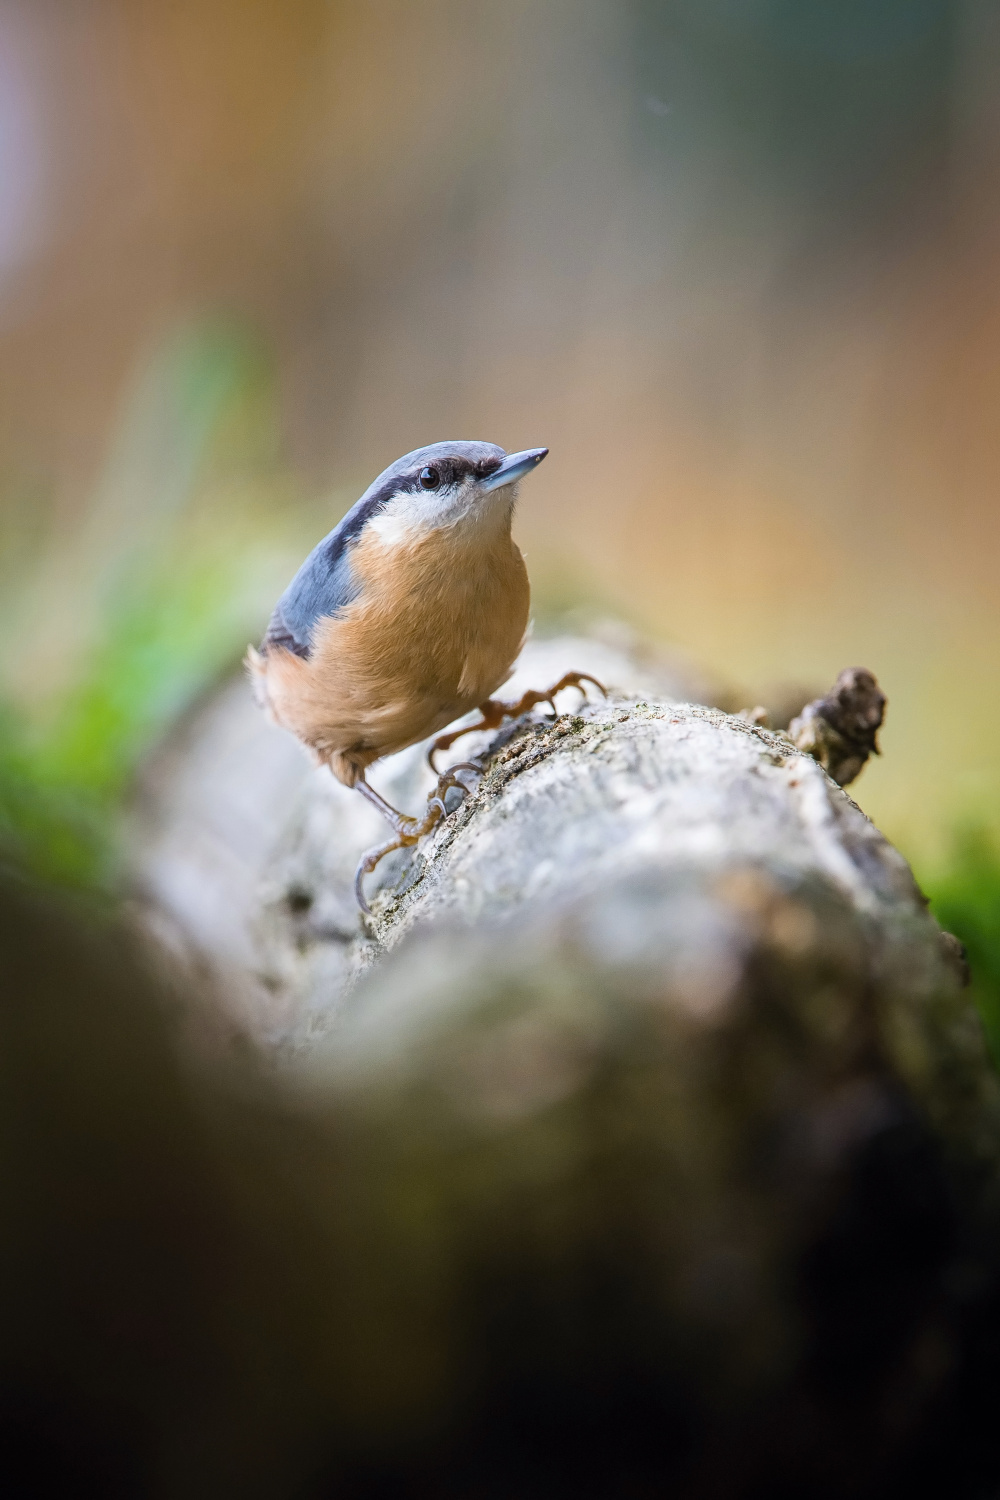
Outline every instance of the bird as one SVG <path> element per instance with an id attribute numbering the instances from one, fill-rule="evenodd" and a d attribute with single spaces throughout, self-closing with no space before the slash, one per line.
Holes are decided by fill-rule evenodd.
<path id="1" fill-rule="evenodd" d="M 376 761 L 421 741 L 478 708 L 481 719 L 436 738 L 427 758 L 436 773 L 435 756 L 464 734 L 497 726 L 543 702 L 554 708 L 554 695 L 566 687 L 604 687 L 587 673 L 569 672 L 545 692 L 528 692 L 513 704 L 492 697 L 508 678 L 526 637 L 531 589 L 524 560 L 510 532 L 519 484 L 548 455 L 545 446 L 507 454 L 499 445 L 476 441 L 445 441 L 418 448 L 389 465 L 303 563 L 276 604 L 259 650 L 249 646 L 246 661 L 256 699 L 274 722 L 293 733 L 340 782 L 364 796 L 390 823 L 394 838 L 363 855 L 354 880 L 358 905 L 368 913 L 363 880 L 390 850 L 414 844 L 446 815 L 445 796 L 451 786 L 469 790 L 458 773 L 482 768 L 464 761 L 442 772 L 422 818 L 409 817 L 388 804 L 366 780 L 366 769 Z"/>

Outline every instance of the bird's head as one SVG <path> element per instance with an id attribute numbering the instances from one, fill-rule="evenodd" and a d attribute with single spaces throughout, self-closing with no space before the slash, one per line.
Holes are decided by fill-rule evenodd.
<path id="1" fill-rule="evenodd" d="M 549 452 L 545 447 L 509 454 L 496 445 L 482 442 L 455 441 L 437 443 L 412 451 L 388 467 L 370 487 L 360 503 L 369 514 L 369 524 L 387 541 L 402 541 L 422 531 L 469 522 L 510 519 L 519 480 L 534 469 Z"/>

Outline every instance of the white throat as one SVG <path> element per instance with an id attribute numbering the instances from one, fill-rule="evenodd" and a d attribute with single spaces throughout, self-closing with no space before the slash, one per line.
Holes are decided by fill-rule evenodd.
<path id="1" fill-rule="evenodd" d="M 381 512 L 369 521 L 368 526 L 386 546 L 411 545 L 429 532 L 454 528 L 487 536 L 509 527 L 516 495 L 516 484 L 499 491 L 483 493 L 473 482 L 436 491 L 408 493 L 393 497 Z"/>

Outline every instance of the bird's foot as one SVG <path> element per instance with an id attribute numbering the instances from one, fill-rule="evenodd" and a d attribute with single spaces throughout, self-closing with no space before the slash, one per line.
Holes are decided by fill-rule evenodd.
<path id="1" fill-rule="evenodd" d="M 448 790 L 457 787 L 466 795 L 470 789 L 456 773 L 463 771 L 471 772 L 478 777 L 483 776 L 482 767 L 472 762 L 459 762 L 438 775 L 437 788 L 428 796 L 428 810 L 439 808 L 439 817 L 447 816 L 446 797 Z"/>
<path id="2" fill-rule="evenodd" d="M 446 800 L 447 791 L 456 786 L 466 793 L 469 789 L 456 773 L 460 771 L 471 771 L 480 776 L 481 768 L 469 762 L 457 764 L 439 775 L 437 785 L 428 798 L 427 811 L 422 819 L 412 818 L 400 813 L 376 793 L 362 777 L 356 784 L 357 788 L 387 819 L 395 831 L 395 838 L 370 850 L 362 857 L 356 870 L 354 886 L 356 898 L 362 911 L 370 915 L 370 908 L 365 897 L 363 884 L 365 877 L 373 871 L 384 856 L 399 848 L 413 846 L 447 815 Z"/>
<path id="3" fill-rule="evenodd" d="M 569 687 L 579 688 L 585 700 L 587 695 L 584 684 L 589 683 L 606 698 L 606 689 L 597 679 L 588 673 L 568 672 L 551 688 L 542 692 L 531 690 L 527 692 L 516 703 L 506 703 L 499 700 L 489 700 L 480 706 L 481 719 L 476 723 L 459 728 L 437 738 L 428 751 L 428 761 L 432 769 L 436 771 L 435 757 L 438 752 L 447 749 L 461 737 L 469 733 L 499 728 L 504 719 L 516 719 L 541 703 L 546 703 L 556 712 L 554 700 L 556 694 Z"/>

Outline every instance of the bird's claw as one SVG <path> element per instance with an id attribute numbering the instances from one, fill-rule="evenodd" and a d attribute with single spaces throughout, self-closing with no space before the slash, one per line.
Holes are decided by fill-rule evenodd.
<path id="1" fill-rule="evenodd" d="M 354 878 L 354 891 L 358 905 L 365 915 L 371 915 L 371 910 L 364 893 L 364 878 L 373 871 L 385 855 L 402 846 L 404 840 L 398 836 L 391 840 L 366 852 L 359 861 Z"/>
<path id="2" fill-rule="evenodd" d="M 373 871 L 384 856 L 397 849 L 414 845 L 448 815 L 445 800 L 446 793 L 453 787 L 459 787 L 465 794 L 470 790 L 455 773 L 466 770 L 482 775 L 481 768 L 470 761 L 456 764 L 440 775 L 435 789 L 428 798 L 427 810 L 423 819 L 399 818 L 396 836 L 391 840 L 367 852 L 359 862 L 355 875 L 354 888 L 359 907 L 367 916 L 372 914 L 364 894 L 363 883 L 365 877 Z"/>
<path id="3" fill-rule="evenodd" d="M 438 737 L 428 750 L 428 763 L 436 773 L 435 755 L 451 746 L 456 740 L 469 733 L 499 728 L 505 718 L 516 719 L 539 704 L 547 704 L 555 715 L 557 711 L 554 699 L 559 692 L 568 687 L 578 687 L 586 700 L 587 694 L 583 684 L 589 683 L 607 698 L 607 692 L 602 683 L 588 673 L 568 672 L 546 692 L 528 690 L 517 703 L 507 703 L 497 700 L 489 700 L 480 706 L 481 720 Z"/>
<path id="4" fill-rule="evenodd" d="M 482 767 L 473 762 L 461 762 L 438 774 L 434 759 L 437 751 L 446 749 L 463 735 L 476 731 L 498 728 L 505 718 L 518 718 L 539 704 L 546 704 L 556 714 L 555 696 L 566 688 L 577 687 L 586 699 L 585 684 L 590 684 L 606 697 L 607 693 L 602 683 L 588 673 L 568 672 L 546 692 L 528 691 L 516 704 L 490 700 L 481 706 L 481 721 L 436 738 L 428 753 L 428 763 L 438 776 L 437 786 L 428 798 L 427 810 L 423 820 L 404 818 L 372 795 L 365 785 L 360 787 L 371 800 L 376 800 L 397 831 L 394 839 L 370 851 L 362 857 L 355 875 L 355 893 L 361 910 L 370 916 L 370 909 L 364 896 L 363 882 L 384 856 L 398 848 L 412 846 L 447 815 L 446 792 L 457 785 L 465 794 L 470 790 L 456 773 L 467 770 L 482 776 Z"/>

